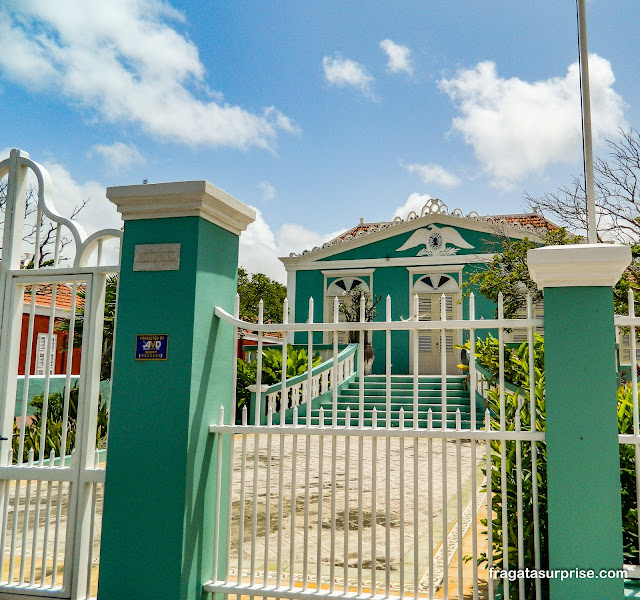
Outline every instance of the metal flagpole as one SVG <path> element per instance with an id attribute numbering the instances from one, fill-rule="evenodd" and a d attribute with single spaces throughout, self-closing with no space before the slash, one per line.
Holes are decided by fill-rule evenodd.
<path id="1" fill-rule="evenodd" d="M 578 32 L 581 96 L 582 118 L 583 150 L 587 212 L 588 243 L 592 244 L 597 243 L 593 160 L 590 95 L 586 17 L 585 0 L 577 0 Z"/>

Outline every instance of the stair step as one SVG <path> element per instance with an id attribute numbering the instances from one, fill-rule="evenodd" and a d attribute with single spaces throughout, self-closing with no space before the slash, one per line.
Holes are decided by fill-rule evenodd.
<path id="1" fill-rule="evenodd" d="M 455 412 L 456 409 L 460 409 L 462 412 L 471 410 L 469 402 L 447 402 L 447 410 Z M 336 409 L 345 411 L 349 407 L 352 412 L 360 410 L 360 406 L 358 402 L 342 402 L 338 401 Z M 384 403 L 364 403 L 363 410 L 371 412 L 374 408 L 379 412 L 386 412 L 388 406 Z M 418 403 L 418 411 L 427 413 L 430 409 L 434 412 L 441 409 L 442 403 L 424 404 Z M 402 408 L 406 412 L 413 412 L 414 404 L 391 404 L 390 412 L 399 412 Z M 326 403 L 322 405 L 325 411 L 333 409 L 333 404 Z"/>
<path id="2" fill-rule="evenodd" d="M 382 384 L 365 384 L 363 388 L 365 392 L 373 394 L 385 394 L 387 390 L 386 386 Z M 415 386 L 408 384 L 398 384 L 390 388 L 391 394 L 402 393 L 412 393 Z M 440 384 L 435 385 L 421 384 L 417 386 L 419 392 L 425 392 L 440 393 L 443 389 Z M 444 388 L 448 393 L 449 391 L 468 392 L 462 385 L 456 385 L 449 384 Z M 359 391 L 359 385 L 351 384 L 343 389 L 346 391 Z"/>
<path id="3" fill-rule="evenodd" d="M 391 375 L 391 383 L 406 383 L 413 384 L 414 380 L 414 375 Z M 443 378 L 439 375 L 420 375 L 417 380 L 421 383 L 429 383 L 440 382 Z M 387 378 L 386 375 L 367 375 L 363 378 L 365 382 L 378 383 L 386 383 Z M 468 378 L 466 375 L 447 375 L 446 378 L 447 382 L 461 382 Z M 356 374 L 354 381 L 359 382 L 359 378 Z"/>
<path id="4" fill-rule="evenodd" d="M 360 420 L 352 417 L 349 421 L 349 426 L 356 428 L 360 426 Z M 427 419 L 418 418 L 418 428 L 425 429 L 428 425 Z M 330 428 L 333 424 L 333 418 L 325 416 L 323 425 Z M 338 417 L 335 424 L 339 427 L 344 427 L 346 422 L 345 417 Z M 441 419 L 432 419 L 432 428 L 436 429 L 441 428 Z M 469 420 L 465 421 L 461 421 L 461 429 L 471 429 Z M 401 425 L 398 419 L 392 419 L 390 425 L 393 428 L 397 428 Z M 404 424 L 405 428 L 413 428 L 413 421 L 410 419 L 405 419 Z M 312 417 L 311 422 L 311 426 L 317 426 L 321 423 L 318 417 Z M 456 424 L 455 419 L 448 419 L 447 422 L 449 428 L 453 430 Z M 363 427 L 372 427 L 372 419 L 364 419 Z M 386 421 L 378 420 L 378 428 L 386 427 Z M 307 423 L 300 420 L 301 424 Z"/>
<path id="5" fill-rule="evenodd" d="M 429 411 L 418 411 L 418 418 L 420 419 L 424 418 L 426 420 L 428 417 Z M 447 418 L 454 421 L 456 417 L 456 411 L 449 410 L 447 413 Z M 441 419 L 441 411 L 431 411 L 432 419 Z M 470 418 L 470 412 L 466 411 L 460 411 L 461 418 L 464 420 Z M 405 420 L 409 420 L 413 419 L 413 411 L 403 413 Z M 387 413 L 377 412 L 376 414 L 381 421 L 387 419 Z M 337 414 L 339 418 L 343 418 L 347 415 L 345 410 L 338 410 Z M 399 419 L 400 412 L 390 412 L 391 419 Z M 363 411 L 365 418 L 372 418 L 373 411 Z M 311 413 L 312 418 L 319 417 L 319 411 L 314 409 Z M 352 411 L 350 413 L 352 418 L 359 418 L 360 414 L 361 413 Z M 324 411 L 325 417 L 333 417 L 333 411 Z M 299 417 L 302 419 L 307 417 Z"/>
<path id="6" fill-rule="evenodd" d="M 418 411 L 416 417 L 419 428 L 427 428 L 430 410 L 432 428 L 442 427 L 442 377 L 438 375 L 421 375 L 418 379 Z M 404 425 L 408 428 L 413 427 L 414 405 L 414 389 L 415 381 L 413 375 L 401 376 L 393 375 L 390 381 L 389 416 L 390 426 L 396 429 L 400 424 L 399 413 L 403 409 Z M 364 427 L 371 427 L 373 423 L 373 411 L 376 410 L 378 428 L 387 426 L 387 377 L 383 375 L 369 375 L 364 378 L 362 387 L 364 392 L 362 419 Z M 466 387 L 466 375 L 448 375 L 446 378 L 447 426 L 455 429 L 458 409 L 462 428 L 470 430 L 471 422 L 470 394 Z M 346 420 L 346 409 L 350 409 L 349 427 L 360 427 L 360 381 L 357 376 L 346 388 L 340 391 L 336 408 L 336 425 L 344 428 Z M 329 400 L 322 404 L 324 426 L 330 427 L 334 424 L 333 401 Z M 320 425 L 320 409 L 312 409 L 310 419 L 311 424 L 316 426 Z M 477 414 L 477 422 L 481 423 L 483 415 Z M 306 417 L 301 417 L 299 423 L 306 423 Z"/>
<path id="7" fill-rule="evenodd" d="M 442 390 L 418 390 L 418 398 L 442 398 Z M 466 391 L 462 390 L 446 390 L 446 394 L 447 398 L 469 398 L 470 394 Z M 413 398 L 413 390 L 399 390 L 391 393 L 391 398 L 404 399 L 409 398 Z M 364 397 L 377 398 L 388 396 L 384 390 L 368 390 L 364 389 Z M 343 397 L 359 397 L 360 390 L 348 388 L 340 391 L 339 395 Z"/>

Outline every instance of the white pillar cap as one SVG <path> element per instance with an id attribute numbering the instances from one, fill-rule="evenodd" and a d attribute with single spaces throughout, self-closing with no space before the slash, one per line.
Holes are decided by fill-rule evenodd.
<path id="1" fill-rule="evenodd" d="M 202 218 L 238 235 L 257 217 L 255 211 L 206 180 L 111 187 L 107 188 L 107 198 L 116 205 L 124 221 L 133 220 L 197 216 Z"/>
<path id="2" fill-rule="evenodd" d="M 616 285 L 622 274 L 631 262 L 631 247 L 622 245 L 596 244 L 550 246 L 529 250 L 527 254 L 528 267 L 531 277 L 539 288 L 558 287 L 586 287 L 601 286 L 612 287 Z"/>

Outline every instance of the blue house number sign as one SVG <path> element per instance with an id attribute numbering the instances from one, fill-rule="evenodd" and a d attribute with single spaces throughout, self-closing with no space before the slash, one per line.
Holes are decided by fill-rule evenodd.
<path id="1" fill-rule="evenodd" d="M 137 335 L 135 360 L 167 360 L 168 334 L 148 334 L 146 335 Z"/>

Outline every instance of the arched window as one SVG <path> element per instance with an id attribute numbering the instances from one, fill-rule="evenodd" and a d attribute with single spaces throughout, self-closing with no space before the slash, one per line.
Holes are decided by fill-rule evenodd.
<path id="1" fill-rule="evenodd" d="M 358 286 L 365 292 L 369 292 L 369 286 L 361 279 L 357 277 L 343 277 L 332 282 L 328 287 L 326 294 L 326 296 L 341 296 Z"/>
<path id="2" fill-rule="evenodd" d="M 443 274 L 428 274 L 421 277 L 415 282 L 413 290 L 414 293 L 438 293 L 455 292 L 459 291 L 459 285 L 453 277 Z"/>
<path id="3" fill-rule="evenodd" d="M 350 302 L 350 298 L 344 296 L 358 286 L 363 292 L 370 293 L 370 287 L 362 278 L 353 276 L 346 276 L 333 281 L 328 285 L 325 297 L 325 320 L 330 322 L 334 320 L 334 303 L 336 296 L 338 299 L 338 306 L 342 305 L 346 302 Z M 348 344 L 348 331 L 338 331 L 338 344 Z M 345 318 L 343 313 L 339 311 L 338 318 L 338 322 L 344 322 Z M 328 333 L 325 341 L 329 344 L 332 340 L 332 334 Z"/>

